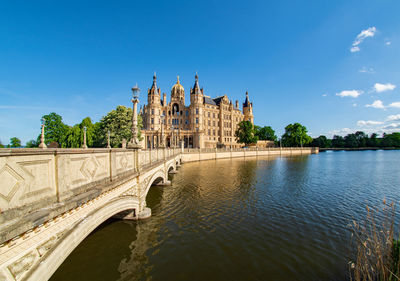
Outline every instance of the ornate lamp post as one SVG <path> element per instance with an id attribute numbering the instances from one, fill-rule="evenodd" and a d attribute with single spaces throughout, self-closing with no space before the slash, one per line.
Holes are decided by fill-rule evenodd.
<path id="1" fill-rule="evenodd" d="M 137 85 L 132 88 L 132 99 L 133 107 L 132 126 L 132 138 L 130 142 L 128 144 L 128 148 L 138 148 L 139 146 L 139 141 L 137 136 L 138 134 L 138 129 L 137 127 L 138 123 L 137 116 L 137 105 L 139 102 L 138 98 L 140 90 L 138 86 Z"/>
<path id="2" fill-rule="evenodd" d="M 83 129 L 84 129 L 84 135 L 82 148 L 85 149 L 87 149 L 88 148 L 86 142 L 86 136 L 87 128 L 85 125 Z"/>
<path id="3" fill-rule="evenodd" d="M 107 135 L 107 148 L 111 148 L 110 141 L 110 130 L 108 130 Z"/>
<path id="4" fill-rule="evenodd" d="M 46 121 L 43 117 L 41 120 L 41 142 L 39 146 L 39 148 L 46 149 L 44 148 L 48 148 L 47 147 L 44 141 L 45 140 L 44 137 L 44 133 L 45 121 Z"/>

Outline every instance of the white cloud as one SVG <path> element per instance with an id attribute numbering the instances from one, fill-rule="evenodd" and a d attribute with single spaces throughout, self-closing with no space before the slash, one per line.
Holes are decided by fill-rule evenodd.
<path id="1" fill-rule="evenodd" d="M 390 124 L 389 124 L 383 127 L 383 129 L 393 129 L 400 128 L 400 123 L 392 123 Z"/>
<path id="2" fill-rule="evenodd" d="M 387 41 L 384 43 L 388 46 L 391 45 L 391 41 Z"/>
<path id="3" fill-rule="evenodd" d="M 357 103 L 353 103 L 353 107 L 357 107 Z"/>
<path id="4" fill-rule="evenodd" d="M 350 50 L 352 52 L 356 52 L 360 51 L 359 45 L 368 37 L 372 37 L 375 35 L 376 31 L 376 27 L 370 27 L 369 29 L 363 30 L 359 33 L 354 41 Z"/>
<path id="5" fill-rule="evenodd" d="M 374 85 L 374 90 L 379 93 L 381 92 L 394 90 L 396 87 L 397 86 L 390 83 L 385 84 L 377 83 Z"/>
<path id="6" fill-rule="evenodd" d="M 400 121 L 400 114 L 396 114 L 398 115 L 389 115 L 386 120 L 387 121 Z"/>
<path id="7" fill-rule="evenodd" d="M 361 120 L 357 122 L 357 126 L 367 126 L 380 125 L 384 124 L 384 122 L 378 121 L 367 121 Z"/>
<path id="8" fill-rule="evenodd" d="M 370 105 L 368 104 L 367 103 L 366 107 L 371 107 L 375 108 L 384 109 L 385 107 L 382 102 L 381 100 L 376 100 L 371 104 Z"/>
<path id="9" fill-rule="evenodd" d="M 322 94 L 323 97 L 326 97 L 328 95 L 326 94 Z"/>
<path id="10" fill-rule="evenodd" d="M 356 98 L 364 92 L 360 90 L 345 90 L 339 93 L 336 93 L 337 96 L 344 97 L 351 97 Z"/>
<path id="11" fill-rule="evenodd" d="M 400 102 L 394 102 L 390 104 L 389 107 L 400 108 Z"/>
<path id="12" fill-rule="evenodd" d="M 363 67 L 358 71 L 361 73 L 371 73 L 369 74 L 375 73 L 375 70 L 374 69 L 370 67 L 371 68 L 366 68 L 365 66 Z"/>

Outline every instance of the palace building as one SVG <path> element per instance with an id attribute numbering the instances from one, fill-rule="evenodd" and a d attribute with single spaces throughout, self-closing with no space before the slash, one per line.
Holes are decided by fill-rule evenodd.
<path id="1" fill-rule="evenodd" d="M 203 89 L 199 85 L 198 76 L 196 73 L 194 86 L 190 90 L 190 106 L 185 106 L 185 91 L 179 80 L 179 75 L 176 84 L 172 87 L 171 92 L 170 103 L 167 102 L 167 96 L 164 92 L 161 98 L 161 90 L 157 86 L 157 78 L 155 74 L 153 77 L 153 83 L 151 87 L 148 91 L 148 104 L 142 107 L 140 111 L 143 121 L 143 127 L 141 131 L 145 148 L 168 147 L 179 147 L 183 144 L 185 148 L 204 148 L 227 147 L 240 147 L 235 138 L 235 132 L 239 122 L 244 120 L 254 122 L 253 117 L 253 106 L 249 99 L 247 91 L 245 101 L 243 104 L 243 112 L 239 108 L 239 103 L 237 100 L 234 105 L 226 95 L 214 98 L 211 98 L 203 93 Z"/>

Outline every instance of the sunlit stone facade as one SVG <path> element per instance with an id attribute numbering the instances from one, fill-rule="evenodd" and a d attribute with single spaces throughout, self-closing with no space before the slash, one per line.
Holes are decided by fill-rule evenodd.
<path id="1" fill-rule="evenodd" d="M 155 74 L 153 77 L 153 83 L 151 87 L 148 91 L 148 104 L 143 107 L 140 112 L 143 119 L 143 126 L 142 133 L 145 148 L 168 147 L 180 147 L 182 143 L 185 148 L 204 148 L 227 147 L 237 147 L 241 146 L 235 140 L 235 132 L 239 122 L 245 120 L 253 122 L 253 106 L 249 99 L 247 91 L 246 98 L 243 104 L 243 112 L 239 108 L 239 103 L 237 100 L 234 105 L 226 95 L 215 98 L 212 98 L 204 94 L 203 89 L 199 85 L 198 76 L 196 73 L 194 86 L 190 90 L 190 106 L 185 106 L 185 91 L 179 80 L 179 75 L 176 84 L 172 87 L 171 92 L 170 103 L 167 102 L 167 96 L 164 92 L 161 98 L 161 90 L 157 86 L 157 79 Z"/>

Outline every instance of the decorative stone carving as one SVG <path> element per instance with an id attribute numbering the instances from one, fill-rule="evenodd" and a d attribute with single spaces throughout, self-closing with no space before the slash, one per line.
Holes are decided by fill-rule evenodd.
<path id="1" fill-rule="evenodd" d="M 10 202 L 13 197 L 20 187 L 22 182 L 24 181 L 24 178 L 7 164 L 6 163 L 0 171 L 0 184 L 1 182 L 0 197 L 2 198 L 8 202 Z"/>
<path id="2" fill-rule="evenodd" d="M 15 262 L 8 266 L 8 268 L 16 280 L 20 280 L 23 275 L 31 268 L 32 268 L 37 258 L 37 253 L 34 251 L 32 251 L 27 254 Z"/>
<path id="3" fill-rule="evenodd" d="M 38 247 L 37 248 L 40 257 L 41 257 L 49 250 L 50 250 L 52 246 L 56 243 L 57 239 L 58 238 L 54 236 L 50 238 L 50 239 L 43 243 Z"/>
<path id="4" fill-rule="evenodd" d="M 92 156 L 92 157 L 85 159 L 85 161 L 83 162 L 81 167 L 80 170 L 84 176 L 88 179 L 93 179 L 99 166 L 99 164 L 96 158 Z"/>

